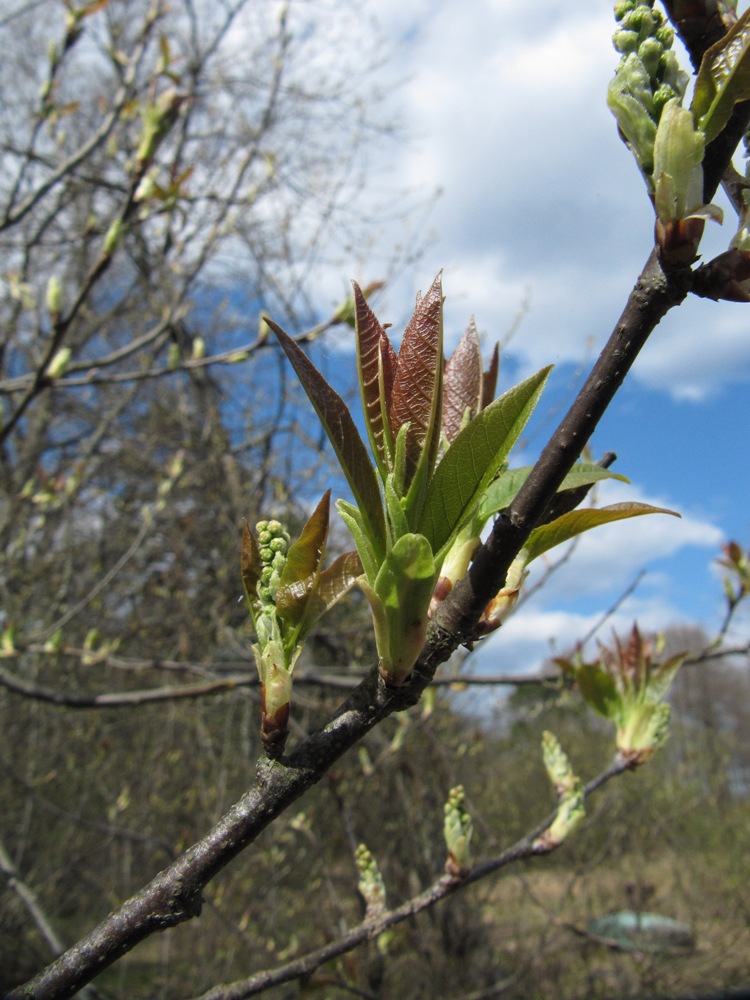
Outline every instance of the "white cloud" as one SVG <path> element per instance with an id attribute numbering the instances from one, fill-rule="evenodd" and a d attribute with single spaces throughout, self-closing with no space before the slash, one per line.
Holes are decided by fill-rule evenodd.
<path id="1" fill-rule="evenodd" d="M 746 382 L 750 379 L 750 317 L 744 304 L 728 304 L 718 311 L 715 303 L 704 300 L 693 300 L 686 303 L 680 316 L 669 317 L 647 346 L 638 362 L 638 378 L 653 389 L 668 384 L 675 399 L 691 402 L 701 402 L 729 383 Z"/>
<path id="2" fill-rule="evenodd" d="M 681 559 L 691 550 L 706 550 L 705 580 L 709 580 L 710 566 L 723 535 L 715 525 L 685 512 L 680 519 L 660 514 L 645 515 L 598 528 L 580 536 L 570 559 L 550 575 L 544 586 L 522 605 L 500 630 L 478 647 L 476 668 L 484 672 L 515 670 L 529 672 L 539 668 L 549 656 L 569 650 L 586 635 L 624 593 L 643 569 L 647 573 L 635 591 L 607 619 L 599 639 L 607 641 L 613 629 L 621 633 L 629 629 L 636 620 L 644 631 L 657 631 L 688 618 L 675 592 L 673 574 L 678 573 Z M 638 487 L 613 481 L 601 484 L 599 495 L 600 505 L 636 499 L 660 507 L 675 507 L 674 503 L 662 497 L 646 497 Z M 533 566 L 527 586 L 532 586 L 544 566 L 541 560 Z M 559 558 L 563 549 L 549 553 L 552 560 Z"/>
<path id="3" fill-rule="evenodd" d="M 470 10 L 445 0 L 407 5 L 389 0 L 373 6 L 388 38 L 398 45 L 396 66 L 408 77 L 405 87 L 394 90 L 393 103 L 415 141 L 389 153 L 394 176 L 411 187 L 444 192 L 430 220 L 438 238 L 419 268 L 387 295 L 390 312 L 405 316 L 417 287 L 426 285 L 438 267 L 445 267 L 446 334 L 461 333 L 470 314 L 491 337 L 503 336 L 528 291 L 532 304 L 513 347 L 525 372 L 550 361 L 578 361 L 593 343 L 602 347 L 652 246 L 653 211 L 632 157 L 617 137 L 616 125 L 606 106 L 606 88 L 617 61 L 610 40 L 613 24 L 609 5 L 597 11 L 548 1 L 536 5 L 531 19 L 525 6 L 490 0 L 475 0 Z M 683 307 L 658 330 L 633 376 L 680 399 L 700 400 L 729 381 L 750 380 L 750 336 L 744 335 L 743 307 L 702 302 Z M 710 255 L 726 245 L 732 226 L 730 211 L 727 226 L 707 234 Z M 403 308 L 395 299 L 405 294 Z"/>

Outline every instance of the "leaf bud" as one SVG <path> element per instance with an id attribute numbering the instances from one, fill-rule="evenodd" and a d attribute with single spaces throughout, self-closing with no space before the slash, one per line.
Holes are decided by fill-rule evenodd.
<path id="1" fill-rule="evenodd" d="M 72 354 L 70 347 L 63 347 L 58 351 L 51 360 L 45 372 L 46 377 L 53 379 L 59 378 L 63 376 L 66 370 Z"/>
<path id="2" fill-rule="evenodd" d="M 471 866 L 470 843 L 473 832 L 473 826 L 471 818 L 465 807 L 465 795 L 463 786 L 459 785 L 450 790 L 448 800 L 444 808 L 444 835 L 448 852 L 445 868 L 448 875 L 458 878 L 463 877 L 469 870 Z"/>
<path id="3" fill-rule="evenodd" d="M 124 230 L 124 226 L 121 219 L 116 219 L 111 224 L 105 237 L 103 249 L 104 254 L 109 257 L 114 253 L 122 237 Z"/>
<path id="4" fill-rule="evenodd" d="M 365 844 L 359 844 L 355 854 L 355 861 L 359 874 L 358 889 L 365 901 L 368 916 L 373 916 L 384 911 L 386 904 L 386 892 L 384 882 L 375 858 Z"/>
<path id="5" fill-rule="evenodd" d="M 61 314 L 63 308 L 64 300 L 62 285 L 58 276 L 52 275 L 47 282 L 46 299 L 47 307 L 53 322 L 57 322 Z"/>

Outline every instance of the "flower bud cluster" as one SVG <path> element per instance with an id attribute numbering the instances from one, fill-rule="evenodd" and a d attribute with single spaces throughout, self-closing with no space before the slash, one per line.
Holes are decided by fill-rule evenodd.
<path id="1" fill-rule="evenodd" d="M 261 520 L 256 525 L 262 569 L 257 589 L 259 598 L 262 604 L 274 604 L 276 595 L 283 570 L 286 564 L 286 555 L 291 537 L 278 520 Z"/>
<path id="2" fill-rule="evenodd" d="M 448 852 L 448 858 L 446 864 L 446 872 L 453 877 L 462 877 L 471 867 L 470 843 L 473 832 L 472 820 L 465 806 L 465 795 L 463 786 L 459 785 L 450 790 L 448 800 L 444 808 L 444 835 Z"/>
<path id="3" fill-rule="evenodd" d="M 609 88 L 608 103 L 617 119 L 620 130 L 635 154 L 644 175 L 650 180 L 653 169 L 653 145 L 662 110 L 669 101 L 676 98 L 681 101 L 684 96 L 689 77 L 679 67 L 676 55 L 672 50 L 674 31 L 661 13 L 645 0 L 618 0 L 615 5 L 615 15 L 618 25 L 613 37 L 614 47 L 623 55 Z"/>
<path id="4" fill-rule="evenodd" d="M 376 860 L 365 844 L 359 844 L 355 854 L 355 860 L 359 875 L 358 888 L 365 901 L 368 916 L 372 916 L 384 911 L 386 906 L 386 891 L 383 879 Z"/>

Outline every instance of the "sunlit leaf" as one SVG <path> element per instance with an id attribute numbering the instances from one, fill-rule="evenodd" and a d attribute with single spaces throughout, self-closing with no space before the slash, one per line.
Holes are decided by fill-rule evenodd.
<path id="1" fill-rule="evenodd" d="M 480 343 L 475 323 L 473 317 L 453 353 L 446 363 L 443 378 L 443 395 L 442 430 L 447 441 L 452 442 L 461 430 L 466 412 L 473 418 L 479 410 L 481 401 L 483 376 Z"/>
<path id="2" fill-rule="evenodd" d="M 727 124 L 736 103 L 750 99 L 750 10 L 747 10 L 724 36 L 705 52 L 696 81 L 691 110 L 699 127 L 706 135 L 706 143 L 715 138 Z"/>
<path id="3" fill-rule="evenodd" d="M 440 431 L 441 386 L 442 378 L 442 299 L 441 276 L 437 275 L 426 295 L 420 298 L 404 333 L 398 354 L 396 374 L 389 411 L 391 430 L 395 438 L 402 426 L 409 424 L 406 452 L 405 489 L 409 488 L 420 465 L 432 468 L 437 453 Z"/>
<path id="4" fill-rule="evenodd" d="M 324 557 L 329 525 L 331 489 L 328 489 L 313 513 L 306 523 L 298 539 L 289 548 L 286 558 L 286 562 L 281 574 L 275 601 L 277 612 L 287 626 L 293 629 L 299 626 L 305 614 L 309 598 L 316 588 Z"/>
<path id="5" fill-rule="evenodd" d="M 328 383 L 297 344 L 273 320 L 267 319 L 268 324 L 274 332 L 291 363 L 317 414 L 333 447 L 361 513 L 365 529 L 376 556 L 382 558 L 385 539 L 385 524 L 381 497 L 376 474 L 367 451 L 349 411 L 342 398 Z"/>
<path id="6" fill-rule="evenodd" d="M 429 604 L 435 584 L 435 564 L 428 541 L 421 535 L 408 533 L 402 536 L 388 552 L 380 568 L 374 587 L 364 584 L 363 589 L 371 604 L 378 649 L 381 659 L 381 669 L 397 684 L 406 677 L 415 663 L 424 642 Z"/>
<path id="7" fill-rule="evenodd" d="M 598 508 L 570 511 L 550 522 L 535 529 L 531 533 L 524 547 L 528 555 L 527 563 L 552 548 L 565 542 L 579 534 L 597 526 L 628 518 L 655 513 L 662 513 L 680 517 L 675 511 L 637 502 L 626 502 Z"/>
<path id="8" fill-rule="evenodd" d="M 342 596 L 348 592 L 362 574 L 363 570 L 361 559 L 356 551 L 350 551 L 338 556 L 331 565 L 320 574 L 317 586 L 308 603 L 306 618 L 299 636 L 300 641 L 304 637 L 303 633 L 309 630 L 319 618 L 334 606 Z"/>
<path id="9" fill-rule="evenodd" d="M 488 487 L 480 504 L 479 513 L 484 520 L 508 507 L 517 494 L 533 467 L 527 466 L 502 472 Z M 559 488 L 558 492 L 590 485 L 605 479 L 614 479 L 624 482 L 630 482 L 625 476 L 615 473 L 596 464 L 580 462 L 574 465 Z"/>
<path id="10" fill-rule="evenodd" d="M 379 565 L 366 530 L 362 516 L 358 508 L 342 499 L 338 499 L 336 503 L 339 514 L 353 538 L 362 562 L 363 569 L 367 579 L 374 581 L 377 575 Z"/>
<path id="11" fill-rule="evenodd" d="M 506 392 L 478 415 L 458 436 L 445 453 L 430 482 L 426 496 L 419 529 L 428 539 L 439 563 L 444 555 L 443 548 L 450 543 L 467 518 L 471 516 L 477 503 L 515 442 L 534 408 L 550 370 L 545 368 Z"/>

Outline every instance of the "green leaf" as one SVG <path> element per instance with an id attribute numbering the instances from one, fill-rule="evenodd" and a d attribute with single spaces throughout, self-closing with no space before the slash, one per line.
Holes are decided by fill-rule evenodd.
<path id="1" fill-rule="evenodd" d="M 383 557 L 385 542 L 385 524 L 382 502 L 376 474 L 364 444 L 348 409 L 340 395 L 333 389 L 300 348 L 275 322 L 267 318 L 266 323 L 271 327 L 290 361 L 320 420 L 333 447 L 361 513 L 364 527 L 373 550 L 379 559 Z"/>
<path id="2" fill-rule="evenodd" d="M 287 629 L 298 629 L 305 615 L 309 599 L 316 589 L 324 558 L 329 526 L 331 489 L 328 489 L 313 513 L 306 523 L 298 539 L 289 548 L 276 595 L 276 611 Z"/>
<path id="3" fill-rule="evenodd" d="M 395 474 L 390 474 L 386 477 L 384 490 L 389 537 L 394 540 L 409 532 L 410 528 L 402 502 L 394 484 Z"/>
<path id="4" fill-rule="evenodd" d="M 606 671 L 595 664 L 583 664 L 575 672 L 575 678 L 580 691 L 585 701 L 599 714 L 617 723 L 622 711 L 622 701 L 613 678 Z"/>
<path id="5" fill-rule="evenodd" d="M 426 295 L 418 299 L 413 315 L 407 326 L 398 352 L 396 373 L 389 409 L 389 418 L 392 435 L 396 437 L 401 427 L 408 424 L 405 460 L 405 473 L 404 488 L 408 491 L 414 479 L 426 481 L 436 459 L 440 433 L 442 369 L 442 301 L 441 276 L 438 274 Z M 417 477 L 417 469 L 425 470 Z M 418 504 L 418 496 L 410 502 Z"/>
<path id="6" fill-rule="evenodd" d="M 485 522 L 491 516 L 508 507 L 517 494 L 533 467 L 527 466 L 502 472 L 488 487 L 481 502 L 479 510 L 480 515 Z M 575 464 L 563 481 L 558 492 L 591 485 L 604 479 L 614 479 L 628 483 L 627 477 L 610 471 L 594 463 L 581 462 Z"/>
<path id="7" fill-rule="evenodd" d="M 736 103 L 750 98 L 750 10 L 747 10 L 725 35 L 705 52 L 697 77 L 691 109 L 699 127 L 705 134 L 707 143 L 713 140 L 727 124 Z"/>
<path id="8" fill-rule="evenodd" d="M 472 318 L 466 330 L 452 355 L 445 364 L 443 383 L 442 431 L 447 441 L 452 442 L 457 436 L 464 424 L 465 415 L 468 409 L 470 419 L 474 417 L 480 409 L 483 377 L 480 344 L 475 322 Z"/>
<path id="9" fill-rule="evenodd" d="M 399 683 L 407 678 L 424 644 L 429 605 L 435 585 L 436 569 L 429 542 L 423 535 L 409 533 L 400 537 L 386 555 L 373 587 L 363 586 L 372 608 L 378 651 L 381 661 L 381 669 L 393 683 Z"/>
<path id="10" fill-rule="evenodd" d="M 340 499 L 335 503 L 342 519 L 353 538 L 362 563 L 363 569 L 368 580 L 374 581 L 377 575 L 379 564 L 367 534 L 361 513 L 358 508 L 344 500 Z"/>
<path id="11" fill-rule="evenodd" d="M 524 546 L 527 555 L 527 564 L 548 550 L 569 540 L 579 534 L 592 528 L 615 521 L 647 514 L 662 513 L 679 517 L 678 512 L 637 502 L 626 502 L 612 505 L 606 507 L 571 511 L 562 515 L 554 520 L 533 530 Z"/>
<path id="12" fill-rule="evenodd" d="M 428 487 L 419 529 L 428 539 L 439 565 L 458 531 L 472 514 L 477 503 L 515 442 L 534 408 L 550 370 L 549 366 L 525 380 L 498 398 L 463 429 L 448 449 L 433 475 Z"/>
<path id="13" fill-rule="evenodd" d="M 358 371 L 363 410 L 372 451 L 382 479 L 386 475 L 390 465 L 389 454 L 389 434 L 386 430 L 388 400 L 391 398 L 396 367 L 396 355 L 384 330 L 369 306 L 364 295 L 356 282 L 352 282 L 354 291 L 354 300 Z"/>

